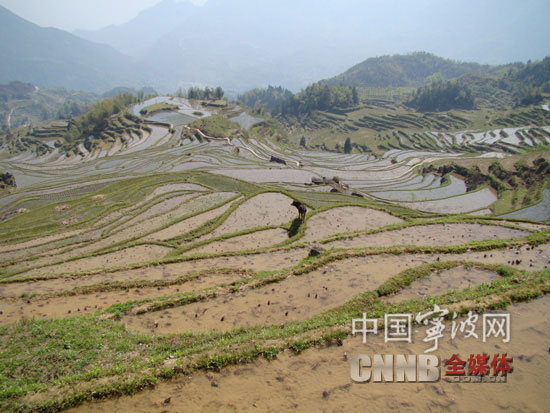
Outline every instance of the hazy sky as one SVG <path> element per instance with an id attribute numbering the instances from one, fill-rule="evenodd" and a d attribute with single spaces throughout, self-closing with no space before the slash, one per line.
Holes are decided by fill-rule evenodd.
<path id="1" fill-rule="evenodd" d="M 54 27 L 71 31 L 75 29 L 98 29 L 113 24 L 119 24 L 128 21 L 137 15 L 140 11 L 153 6 L 162 0 L 0 0 L 0 5 L 5 7 L 14 13 L 27 20 L 44 27 Z M 189 1 L 196 4 L 203 4 L 208 0 L 176 0 L 180 1 Z"/>

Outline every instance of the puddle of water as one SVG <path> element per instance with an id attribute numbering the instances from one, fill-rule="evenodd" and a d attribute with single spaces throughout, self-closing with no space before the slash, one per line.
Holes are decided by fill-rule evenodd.
<path id="1" fill-rule="evenodd" d="M 334 208 L 324 212 L 319 213 L 311 217 L 307 222 L 307 226 L 305 235 L 301 241 L 309 241 L 321 239 L 334 234 L 360 230 L 373 229 L 396 223 L 403 222 L 400 218 L 395 217 L 384 212 L 367 208 L 355 207 L 343 207 L 341 208 Z"/>
<path id="2" fill-rule="evenodd" d="M 234 211 L 221 226 L 215 229 L 208 237 L 214 237 L 225 234 L 237 232 L 246 229 L 263 226 L 268 226 L 279 225 L 288 222 L 297 216 L 297 210 L 290 204 L 294 201 L 285 195 L 278 193 L 261 194 L 245 202 Z"/>

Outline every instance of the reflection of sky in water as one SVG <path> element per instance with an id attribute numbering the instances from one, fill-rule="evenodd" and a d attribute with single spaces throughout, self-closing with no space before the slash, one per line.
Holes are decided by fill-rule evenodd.
<path id="1" fill-rule="evenodd" d="M 51 180 L 52 178 L 51 176 L 37 175 L 30 175 L 29 173 L 23 172 L 16 170 L 7 170 L 15 176 L 16 183 L 18 188 L 22 188 L 30 186 L 47 180 Z"/>
<path id="2" fill-rule="evenodd" d="M 546 189 L 543 193 L 543 200 L 536 205 L 514 212 L 507 214 L 501 216 L 503 217 L 509 218 L 528 219 L 532 220 L 541 221 L 550 220 L 550 190 Z"/>
<path id="3" fill-rule="evenodd" d="M 154 116 L 147 117 L 147 120 L 169 123 L 177 126 L 186 125 L 197 119 L 190 116 L 177 112 L 160 112 L 153 115 Z"/>
<path id="4" fill-rule="evenodd" d="M 442 187 L 424 190 L 413 190 L 372 192 L 371 194 L 380 198 L 398 201 L 418 201 L 434 199 L 439 199 L 466 193 L 466 185 L 462 180 L 451 175 L 450 178 L 451 182 L 449 185 Z"/>

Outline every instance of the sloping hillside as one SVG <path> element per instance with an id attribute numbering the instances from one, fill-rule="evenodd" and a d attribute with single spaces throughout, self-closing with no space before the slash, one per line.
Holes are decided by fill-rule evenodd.
<path id="1" fill-rule="evenodd" d="M 430 75 L 439 72 L 447 79 L 456 78 L 468 73 L 490 73 L 502 70 L 502 66 L 483 65 L 476 63 L 466 63 L 442 58 L 426 52 L 418 52 L 410 54 L 386 56 L 370 58 L 352 67 L 341 74 L 325 81 L 328 85 L 344 85 L 352 87 L 388 87 L 392 86 L 403 87 L 418 87 L 423 85 L 425 81 Z"/>
<path id="2" fill-rule="evenodd" d="M 146 69 L 137 65 L 129 58 L 109 46 L 97 44 L 84 40 L 64 31 L 52 28 L 42 28 L 21 18 L 4 8 L 0 7 L 0 72 L 0 83 L 7 83 L 14 80 L 32 83 L 41 87 L 63 87 L 75 90 L 104 91 L 115 86 L 128 83 L 138 83 L 145 78 Z"/>

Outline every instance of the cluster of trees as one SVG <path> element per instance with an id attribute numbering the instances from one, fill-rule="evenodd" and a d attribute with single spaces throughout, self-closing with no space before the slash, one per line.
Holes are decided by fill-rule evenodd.
<path id="1" fill-rule="evenodd" d="M 107 126 L 108 120 L 112 115 L 119 113 L 129 105 L 136 103 L 137 99 L 132 94 L 124 93 L 111 98 L 104 99 L 100 101 L 93 103 L 87 113 L 76 118 L 70 120 L 68 130 L 64 138 L 69 144 L 74 143 L 83 137 L 87 138 L 92 135 L 101 133 Z"/>
<path id="2" fill-rule="evenodd" d="M 5 189 L 9 187 L 16 187 L 16 183 L 14 175 L 8 172 L 4 172 L 6 173 L 0 173 L 0 189 Z"/>
<path id="3" fill-rule="evenodd" d="M 204 89 L 191 87 L 187 92 L 187 99 L 207 100 L 218 99 L 222 99 L 225 93 L 222 88 L 219 86 L 213 89 L 206 87 Z M 180 89 L 178 92 L 178 96 L 183 97 L 183 91 Z"/>
<path id="4" fill-rule="evenodd" d="M 11 99 L 28 99 L 35 90 L 35 86 L 31 84 L 18 81 L 13 81 L 8 84 L 4 84 L 0 85 L 0 101 L 7 101 Z"/>
<path id="5" fill-rule="evenodd" d="M 324 110 L 345 109 L 359 104 L 358 90 L 354 87 L 342 86 L 331 86 L 319 82 L 310 85 L 299 93 L 295 94 L 284 88 L 270 86 L 265 89 L 253 89 L 238 97 L 239 101 L 256 110 L 263 107 L 275 116 L 280 115 L 285 116 L 290 115 L 297 116 L 310 113 L 316 110 Z"/>
<path id="6" fill-rule="evenodd" d="M 87 111 L 89 105 L 83 104 L 79 104 L 73 101 L 68 101 L 63 103 L 62 107 L 57 111 L 57 119 L 68 119 L 79 116 Z M 48 119 L 51 117 L 48 112 L 43 110 L 42 115 L 41 114 L 43 120 Z"/>
<path id="7" fill-rule="evenodd" d="M 542 92 L 550 93 L 550 55 L 539 62 L 531 63 L 530 61 L 521 69 L 511 74 L 505 79 L 504 84 L 507 80 L 511 81 L 513 91 L 516 104 L 524 106 L 540 103 L 543 99 Z"/>
<path id="8" fill-rule="evenodd" d="M 426 52 L 417 52 L 405 55 L 397 55 L 376 57 L 370 58 L 356 65 L 340 75 L 325 81 L 328 85 L 342 85 L 361 87 L 418 87 L 424 84 L 427 78 L 434 73 L 439 72 L 447 79 L 459 77 L 467 73 L 491 73 L 497 70 L 497 66 L 482 65 L 475 63 L 466 63 L 442 58 Z"/>
<path id="9" fill-rule="evenodd" d="M 515 101 L 517 105 L 524 106 L 541 103 L 543 101 L 543 97 L 541 93 L 541 89 L 534 87 L 530 85 L 522 85 L 517 88 L 514 94 Z"/>
<path id="10" fill-rule="evenodd" d="M 414 94 L 411 99 L 406 102 L 408 106 L 412 107 L 421 112 L 432 112 L 447 111 L 453 109 L 473 109 L 475 105 L 475 100 L 471 88 L 464 83 L 459 81 L 444 81 L 438 73 L 428 79 L 426 86 L 419 88 Z"/>
<path id="11" fill-rule="evenodd" d="M 269 86 L 266 88 L 261 89 L 259 88 L 253 89 L 243 94 L 238 96 L 238 100 L 250 108 L 259 111 L 259 107 L 264 107 L 267 111 L 272 113 L 275 111 L 279 110 L 282 104 L 293 96 L 292 92 L 280 86 L 278 87 Z"/>
<path id="12" fill-rule="evenodd" d="M 502 91 L 509 93 L 512 98 L 511 104 L 519 106 L 525 106 L 535 104 L 539 104 L 543 99 L 542 93 L 550 93 L 550 55 L 541 61 L 535 62 L 528 61 L 527 64 L 517 63 L 509 66 L 507 70 L 500 74 L 496 81 L 496 87 L 494 90 L 493 95 Z"/>
<path id="13" fill-rule="evenodd" d="M 519 82 L 526 86 L 530 86 L 534 88 L 538 88 L 544 92 L 550 93 L 550 56 L 546 56 L 542 61 L 533 63 L 530 61 L 521 69 L 511 75 L 511 79 Z"/>
<path id="14" fill-rule="evenodd" d="M 292 115 L 296 116 L 310 113 L 316 110 L 329 110 L 347 108 L 359 104 L 359 99 L 356 87 L 340 86 L 330 86 L 320 83 L 314 83 L 302 91 L 285 99 L 278 109 L 274 111 L 274 114 L 279 114 L 283 116 Z"/>
<path id="15" fill-rule="evenodd" d="M 527 188 L 531 188 L 544 184 L 550 174 L 550 163 L 543 158 L 539 158 L 533 161 L 532 168 L 523 161 L 519 161 L 514 164 L 514 170 L 507 170 L 498 161 L 491 164 L 488 169 L 489 174 L 484 174 L 477 165 L 469 168 L 459 165 L 453 163 L 437 167 L 433 165 L 423 168 L 422 174 L 436 173 L 442 176 L 452 173 L 456 173 L 464 177 L 467 189 L 467 191 L 472 191 L 483 185 L 487 184 L 500 193 L 509 189 L 515 189 L 522 185 Z"/>
<path id="16" fill-rule="evenodd" d="M 138 90 L 133 88 L 123 87 L 116 87 L 106 92 L 101 96 L 104 98 L 109 98 L 121 94 L 129 93 L 137 97 L 141 101 L 145 100 L 149 98 L 158 96 L 158 92 L 154 88 L 146 86 Z"/>

